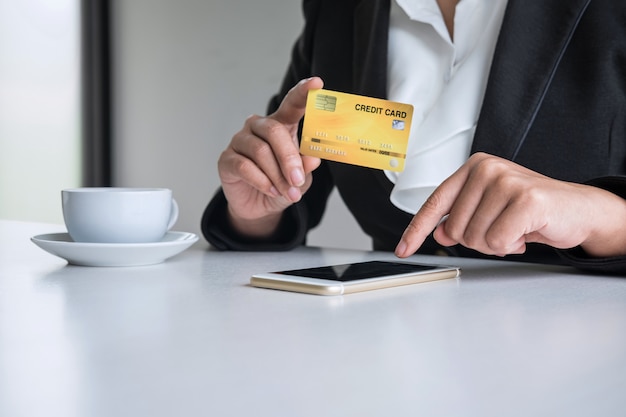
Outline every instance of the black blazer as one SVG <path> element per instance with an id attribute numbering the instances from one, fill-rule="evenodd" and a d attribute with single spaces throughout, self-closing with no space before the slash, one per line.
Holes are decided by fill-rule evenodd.
<path id="1" fill-rule="evenodd" d="M 626 198 L 626 2 L 612 0 L 509 0 L 500 33 L 471 152 L 482 151 L 509 159 L 553 178 L 599 186 Z M 288 90 L 302 78 L 317 75 L 324 79 L 325 88 L 383 98 L 387 96 L 387 46 L 390 0 L 304 0 L 305 27 L 293 50 L 290 63 L 280 91 L 270 102 L 268 113 L 275 110 Z M 302 201 L 289 209 L 279 232 L 270 242 L 251 242 L 234 235 L 225 224 L 225 199 L 219 191 L 204 212 L 202 228 L 206 238 L 217 248 L 243 250 L 285 250 L 304 243 L 307 231 L 319 223 L 329 194 L 334 185 L 364 231 L 372 237 L 374 250 L 393 250 L 411 217 L 388 202 L 392 186 L 382 171 L 325 161 L 314 173 L 314 182 Z M 526 255 L 506 257 L 510 259 L 558 263 L 564 262 L 583 268 L 601 271 L 626 272 L 626 257 L 590 259 L 579 249 L 559 251 L 539 245 L 530 245 Z M 460 256 L 483 256 L 465 247 L 445 248 L 449 254 Z M 430 238 L 420 252 L 435 253 L 440 247 Z"/>

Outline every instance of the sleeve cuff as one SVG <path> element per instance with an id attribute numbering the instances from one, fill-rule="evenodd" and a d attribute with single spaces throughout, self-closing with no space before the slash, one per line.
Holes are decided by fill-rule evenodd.
<path id="1" fill-rule="evenodd" d="M 204 212 L 201 221 L 201 230 L 206 240 L 215 248 L 219 250 L 254 251 L 287 251 L 305 243 L 307 212 L 305 204 L 295 204 L 286 209 L 278 229 L 275 234 L 268 238 L 260 239 L 252 239 L 238 233 L 230 227 L 227 214 L 227 201 L 221 187 L 214 196 Z"/>

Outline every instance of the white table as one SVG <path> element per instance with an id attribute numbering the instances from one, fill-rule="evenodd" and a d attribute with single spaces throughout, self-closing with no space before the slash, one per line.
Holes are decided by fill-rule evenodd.
<path id="1" fill-rule="evenodd" d="M 462 278 L 337 297 L 326 297 L 252 288 L 246 284 L 253 272 L 373 259 L 393 259 L 393 254 L 309 248 L 283 253 L 219 253 L 200 243 L 160 265 L 122 268 L 69 267 L 64 260 L 48 254 L 28 240 L 33 235 L 65 230 L 61 226 L 0 221 L 0 416 L 83 416 L 482 416 L 626 416 L 626 278 L 585 275 L 570 268 L 447 258 L 448 262 L 463 267 Z M 414 257 L 419 261 L 442 261 L 431 257 Z"/>

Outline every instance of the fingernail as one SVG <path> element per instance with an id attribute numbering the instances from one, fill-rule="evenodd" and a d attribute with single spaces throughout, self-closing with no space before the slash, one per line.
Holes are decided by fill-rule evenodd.
<path id="1" fill-rule="evenodd" d="M 280 196 L 280 192 L 274 187 L 272 186 L 270 190 L 270 192 L 274 197 L 278 197 Z"/>
<path id="2" fill-rule="evenodd" d="M 301 186 L 304 184 L 305 180 L 304 174 L 302 170 L 300 169 L 293 169 L 291 173 L 291 180 L 294 186 Z"/>
<path id="3" fill-rule="evenodd" d="M 301 196 L 301 192 L 299 188 L 295 187 L 290 187 L 287 193 L 288 198 L 293 202 L 297 202 L 300 200 Z"/>
<path id="4" fill-rule="evenodd" d="M 406 251 L 407 247 L 407 245 L 404 241 L 400 241 L 397 246 L 395 250 L 396 257 L 397 256 L 403 256 Z"/>

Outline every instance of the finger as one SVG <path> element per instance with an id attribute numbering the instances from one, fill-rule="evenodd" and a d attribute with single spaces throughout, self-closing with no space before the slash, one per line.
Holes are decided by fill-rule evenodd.
<path id="1" fill-rule="evenodd" d="M 321 78 L 317 77 L 312 77 L 307 79 L 302 80 L 289 91 L 281 103 L 277 111 L 270 116 L 272 118 L 286 125 L 297 125 L 304 115 L 306 107 L 308 92 L 313 89 L 319 89 L 323 87 L 323 82 Z"/>
<path id="2" fill-rule="evenodd" d="M 305 174 L 306 175 L 310 174 L 311 173 L 320 166 L 321 162 L 321 159 L 317 157 L 310 156 L 306 156 L 302 155 L 302 161 Z"/>
<path id="3" fill-rule="evenodd" d="M 292 167 L 302 169 L 302 163 L 298 148 L 291 139 L 291 135 L 284 125 L 274 120 L 266 118 L 260 118 L 250 122 L 250 132 L 239 142 L 235 145 L 237 151 L 247 156 L 260 166 L 278 186 L 278 181 L 282 181 L 286 185 L 290 185 L 290 181 L 288 175 L 283 175 L 283 170 L 281 166 L 281 159 L 283 164 L 291 164 Z"/>
<path id="4" fill-rule="evenodd" d="M 483 197 L 482 193 L 482 189 L 475 184 L 472 184 L 472 171 L 470 171 L 467 180 L 463 185 L 451 207 L 444 221 L 440 222 L 437 226 L 434 233 L 434 237 L 437 242 L 444 246 L 452 246 L 459 243 L 463 244 L 466 236 L 466 231 L 472 220 Z"/>
<path id="5" fill-rule="evenodd" d="M 251 123 L 252 132 L 263 138 L 270 144 L 283 176 L 292 188 L 303 186 L 306 178 L 301 159 L 297 137 L 297 127 L 305 112 L 308 91 L 322 87 L 324 82 L 318 77 L 313 77 L 301 81 L 288 92 L 277 111 L 266 119 L 256 120 Z"/>
<path id="6" fill-rule="evenodd" d="M 220 174 L 220 179 L 223 184 L 234 184 L 241 181 L 268 196 L 273 197 L 277 197 L 281 195 L 272 182 L 254 162 L 248 158 L 231 150 L 223 153 L 218 161 L 218 170 Z"/>
<path id="7" fill-rule="evenodd" d="M 513 253 L 521 253 L 525 250 L 526 234 L 536 229 L 539 219 L 544 217 L 538 210 L 545 206 L 544 201 L 532 201 L 544 194 L 540 192 L 530 192 L 530 183 L 542 180 L 537 174 L 499 158 L 488 158 L 475 165 L 463 190 L 452 209 L 450 218 L 442 230 L 435 233 L 436 238 L 445 235 L 460 244 L 483 253 L 502 256 Z M 468 212 L 472 211 L 471 217 L 467 219 Z M 480 196 L 480 201 L 476 202 L 476 196 Z M 457 217 L 456 214 L 467 211 Z"/>
<path id="8" fill-rule="evenodd" d="M 497 254 L 502 254 L 519 253 L 519 246 L 525 247 L 525 243 L 534 241 L 533 236 L 540 234 L 542 229 L 547 225 L 545 214 L 543 211 L 546 205 L 545 202 L 533 201 L 534 197 L 525 196 L 522 200 L 516 199 L 511 201 L 486 232 L 485 237 L 486 244 Z"/>
<path id="9" fill-rule="evenodd" d="M 468 173 L 468 168 L 464 165 L 451 176 L 442 183 L 430 196 L 410 222 L 396 248 L 395 253 L 397 257 L 406 257 L 416 252 L 423 243 L 427 237 L 441 221 L 443 217 L 449 213 L 452 206 L 467 179 Z"/>
<path id="10" fill-rule="evenodd" d="M 292 134 L 285 125 L 275 120 L 267 118 L 261 118 L 250 123 L 252 137 L 258 140 L 251 139 L 241 148 L 241 152 L 245 152 L 250 158 L 254 160 L 269 177 L 280 192 L 286 196 L 291 193 L 290 198 L 293 202 L 296 193 L 294 189 L 305 184 L 305 173 L 302 159 L 297 144 L 292 138 Z"/>
<path id="11" fill-rule="evenodd" d="M 510 177 L 497 177 L 495 183 L 491 180 L 494 168 L 490 167 L 484 168 L 479 165 L 471 170 L 469 177 L 451 209 L 448 220 L 435 231 L 434 237 L 441 245 L 448 246 L 459 244 L 486 254 L 496 254 L 501 248 L 491 247 L 486 237 L 487 233 L 509 203 L 510 199 L 510 192 L 514 187 Z"/>
<path id="12" fill-rule="evenodd" d="M 251 186 L 269 196 L 276 196 L 281 195 L 291 202 L 296 202 L 300 200 L 302 194 L 310 184 L 297 186 L 292 186 L 284 177 L 271 145 L 252 132 L 253 129 L 260 131 L 265 129 L 258 127 L 251 127 L 256 123 L 264 124 L 263 118 L 254 115 L 249 117 L 247 123 L 248 127 L 237 134 L 231 144 L 230 150 L 243 158 L 231 161 L 230 166 L 220 161 L 220 172 L 224 174 L 230 172 L 238 172 L 236 180 L 242 179 Z M 310 175 L 322 162 L 319 158 L 307 156 L 301 156 L 295 150 L 294 155 L 297 163 L 302 165 L 304 176 Z M 289 143 L 282 140 L 276 140 L 279 145 Z M 255 169 L 248 165 L 253 164 Z M 222 181 L 229 182 L 228 178 Z M 223 152 L 226 157 L 228 152 Z M 272 121 L 275 125 L 278 122 Z M 297 187 L 302 187 L 301 191 Z"/>
<path id="13" fill-rule="evenodd" d="M 258 133 L 264 129 L 258 127 L 268 123 L 268 119 L 253 115 L 247 119 L 245 127 L 233 139 L 230 148 L 234 153 L 241 155 L 243 159 L 233 161 L 236 162 L 229 167 L 241 176 L 243 180 L 267 195 L 277 196 L 281 195 L 289 201 L 296 202 L 301 199 L 302 194 L 298 187 L 290 184 L 284 175 L 271 144 L 261 136 L 269 134 L 266 132 Z M 291 149 L 293 164 L 302 173 L 301 161 L 297 149 Z M 278 125 L 279 130 L 284 130 L 278 122 L 270 119 L 269 124 Z M 278 142 L 292 148 L 287 140 L 278 140 Z M 248 164 L 252 164 L 258 169 L 254 170 Z M 260 175 L 267 178 L 260 180 Z M 258 188 L 261 180 L 262 188 Z M 283 132 L 283 137 L 289 136 Z M 271 184 L 268 191 L 268 183 Z"/>

